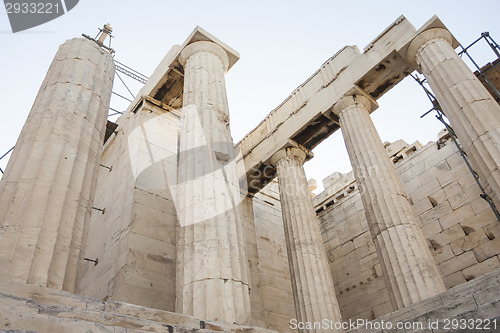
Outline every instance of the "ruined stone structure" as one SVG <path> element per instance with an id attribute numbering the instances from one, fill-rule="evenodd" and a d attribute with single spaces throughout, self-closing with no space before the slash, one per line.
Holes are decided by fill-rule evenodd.
<path id="1" fill-rule="evenodd" d="M 499 207 L 500 186 L 499 155 L 500 106 L 454 51 L 457 41 L 436 16 L 417 31 L 402 15 L 361 52 L 354 46 L 346 46 L 331 58 L 235 146 L 231 137 L 224 76 L 238 60 L 239 53 L 198 26 L 181 46 L 173 46 L 118 122 L 105 124 L 114 73 L 113 59 L 100 40 L 72 39 L 61 46 L 36 99 L 0 185 L 0 312 L 0 329 L 48 332 L 210 332 L 214 331 L 283 332 L 341 332 L 354 327 L 340 325 L 354 320 L 445 324 L 446 319 L 494 319 L 500 316 L 500 225 L 446 130 L 440 133 L 436 143 L 382 143 L 369 114 L 380 107 L 376 101 L 415 69 L 424 74 L 493 202 Z M 303 166 L 319 143 L 340 128 L 342 132 L 354 171 L 346 175 L 334 173 L 323 181 L 325 192 L 312 197 Z"/>

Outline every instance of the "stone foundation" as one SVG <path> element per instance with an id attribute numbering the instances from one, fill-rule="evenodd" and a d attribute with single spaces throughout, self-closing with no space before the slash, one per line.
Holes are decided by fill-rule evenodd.
<path id="1" fill-rule="evenodd" d="M 354 333 L 371 332 L 369 333 L 396 332 L 416 333 L 433 332 L 496 332 L 500 331 L 500 295 L 498 291 L 500 287 L 500 269 L 484 275 L 478 278 L 458 286 L 452 288 L 440 294 L 413 305 L 388 314 L 379 318 L 374 321 L 381 322 L 391 322 L 393 325 L 393 329 L 367 329 L 367 328 L 352 330 L 348 332 Z M 475 319 L 490 320 L 489 329 L 477 322 L 474 329 L 459 329 L 452 329 L 451 323 L 449 329 L 445 328 L 445 324 L 449 321 L 458 320 L 465 320 Z M 413 328 L 396 329 L 397 322 L 404 323 L 415 323 Z M 429 323 L 433 323 L 436 327 L 429 328 Z M 422 324 L 422 327 L 417 327 L 417 322 Z"/>
<path id="2" fill-rule="evenodd" d="M 171 312 L 134 305 L 126 303 L 110 301 L 100 301 L 53 289 L 22 284 L 11 283 L 4 281 L 0 281 L 0 332 L 74 333 L 85 332 L 102 333 L 114 332 L 118 333 L 149 332 L 181 333 L 196 332 L 204 333 L 213 332 L 227 332 L 270 333 L 274 331 L 264 329 L 217 322 L 201 321 L 196 318 Z"/>

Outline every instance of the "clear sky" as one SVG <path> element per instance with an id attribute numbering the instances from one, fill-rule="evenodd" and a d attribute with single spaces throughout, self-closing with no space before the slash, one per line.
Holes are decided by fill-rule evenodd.
<path id="1" fill-rule="evenodd" d="M 318 1 L 314 0 L 222 1 L 167 1 L 81 0 L 75 8 L 58 19 L 24 32 L 12 34 L 5 11 L 0 9 L 0 98 L 1 102 L 0 133 L 0 156 L 14 145 L 48 68 L 59 45 L 67 39 L 79 36 L 83 33 L 95 36 L 104 23 L 110 22 L 114 29 L 112 46 L 116 51 L 115 59 L 149 76 L 173 44 L 182 44 L 195 26 L 199 25 L 238 51 L 242 57 L 226 76 L 233 138 L 237 142 L 290 94 L 299 85 L 318 69 L 322 63 L 346 45 L 357 45 L 361 50 L 398 17 L 403 13 L 417 29 L 436 13 L 464 46 L 478 38 L 483 31 L 489 31 L 493 38 L 500 43 L 500 27 L 498 18 L 500 0 L 370 1 Z M 441 126 L 433 116 L 418 118 L 431 107 L 423 91 L 411 78 L 407 78 L 379 100 L 379 109 L 371 115 L 383 141 L 403 139 L 409 143 L 418 140 L 424 143 L 435 140 Z M 348 172 L 351 168 L 341 133 L 338 131 L 314 150 L 315 157 L 305 165 L 308 177 L 315 178 L 320 186 L 323 178 L 336 171 Z M 481 65 L 496 59 L 486 43 L 482 42 L 469 51 Z M 112 106 L 123 111 L 127 105 L 113 97 Z M 126 91 L 115 78 L 115 90 L 126 96 Z M 136 93 L 141 86 L 127 80 Z M 1 160 L 0 167 L 4 169 L 7 161 Z"/>

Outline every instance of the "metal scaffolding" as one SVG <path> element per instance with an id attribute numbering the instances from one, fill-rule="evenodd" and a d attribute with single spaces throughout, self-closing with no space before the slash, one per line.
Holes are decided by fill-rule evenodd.
<path id="1" fill-rule="evenodd" d="M 464 48 L 459 42 L 459 46 L 463 50 L 457 54 L 462 57 L 465 54 L 472 63 L 476 69 L 480 77 L 482 77 L 488 85 L 494 92 L 499 99 L 500 97 L 500 93 L 496 87 L 491 82 L 486 75 L 478 65 L 471 55 L 469 54 L 468 50 L 478 42 L 482 40 L 485 40 L 495 54 L 497 58 L 500 58 L 500 47 L 493 39 L 488 32 L 483 32 L 480 37 L 468 46 Z"/>
<path id="2" fill-rule="evenodd" d="M 114 60 L 115 64 L 115 75 L 131 96 L 132 99 L 124 96 L 113 90 L 112 94 L 131 103 L 135 97 L 131 90 L 125 81 L 120 75 L 119 72 L 130 78 L 143 84 L 147 82 L 148 78 L 147 76 L 116 60 Z M 101 29 L 100 27 L 98 33 L 95 38 L 93 38 L 83 33 L 82 36 L 97 43 L 99 45 L 109 51 L 114 58 L 115 50 L 111 48 L 111 40 L 113 37 L 111 34 L 112 30 L 111 25 L 107 24 Z M 123 111 L 120 111 L 110 105 L 107 118 L 123 114 Z M 13 147 L 0 157 L 0 162 L 8 157 L 15 147 Z M 109 45 L 103 45 L 105 38 L 109 36 Z M 0 173 L 3 174 L 4 170 L 0 167 Z M 115 79 L 114 82 L 118 82 Z"/>
<path id="3" fill-rule="evenodd" d="M 416 74 L 409 74 L 423 89 L 433 106 L 430 110 L 424 113 L 420 118 L 422 118 L 432 112 L 436 112 L 436 118 L 444 125 L 456 147 L 473 177 L 481 192 L 480 197 L 484 199 L 488 204 L 500 223 L 500 213 L 490 197 L 486 192 L 484 187 L 481 182 L 477 173 L 472 167 L 468 159 L 466 152 L 462 149 L 455 132 L 445 119 L 446 116 L 434 95 L 433 95 L 426 79 Z M 500 58 L 500 47 L 491 37 L 488 32 L 483 32 L 480 37 L 468 46 L 464 48 L 460 43 L 459 45 L 462 50 L 459 54 L 461 56 L 465 54 L 473 64 L 477 70 L 477 75 L 483 78 L 487 85 L 489 85 L 494 93 L 500 98 L 500 93 L 477 64 L 469 53 L 468 50 L 479 41 L 485 39 L 499 60 Z"/>

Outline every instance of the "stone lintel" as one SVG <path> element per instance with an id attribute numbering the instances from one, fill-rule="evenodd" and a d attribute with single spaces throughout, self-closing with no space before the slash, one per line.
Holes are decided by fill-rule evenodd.
<path id="1" fill-rule="evenodd" d="M 148 96 L 144 96 L 143 98 L 143 102 L 152 104 L 166 111 L 177 111 L 177 110 L 162 102 L 157 100 L 152 97 Z"/>
<path id="2" fill-rule="evenodd" d="M 382 32 L 369 43 L 363 50 L 365 52 L 369 51 L 377 42 L 378 41 L 396 26 L 405 20 L 408 21 L 404 15 L 400 15 L 399 17 Z"/>
<path id="3" fill-rule="evenodd" d="M 399 51 L 415 37 L 416 28 L 406 19 L 400 17 L 371 43 L 370 47 L 361 54 L 356 46 L 349 46 L 344 48 L 329 59 L 308 79 L 300 86 L 237 144 L 244 158 L 247 171 L 247 181 L 257 183 L 260 179 L 263 187 L 275 176 L 270 173 L 264 175 L 263 170 L 271 167 L 265 164 L 274 153 L 285 145 L 289 137 L 311 150 L 331 134 L 339 129 L 337 117 L 331 111 L 333 105 L 356 85 L 376 100 L 386 93 L 395 85 L 413 71 Z"/>
<path id="4" fill-rule="evenodd" d="M 159 92 L 163 86 L 168 86 L 167 82 L 175 78 L 174 74 L 177 67 L 180 67 L 180 65 L 176 59 L 177 59 L 180 53 L 181 49 L 179 45 L 174 45 L 165 56 L 150 76 L 148 80 L 136 96 L 133 103 L 131 103 L 129 109 L 133 109 L 134 106 L 141 100 L 143 96 L 150 96 L 159 99 L 157 96 Z M 183 105 L 180 102 L 179 105 Z"/>

